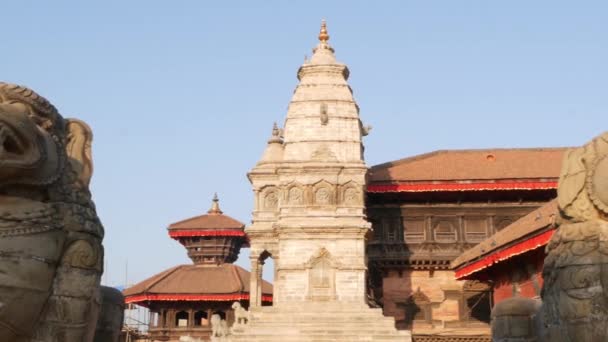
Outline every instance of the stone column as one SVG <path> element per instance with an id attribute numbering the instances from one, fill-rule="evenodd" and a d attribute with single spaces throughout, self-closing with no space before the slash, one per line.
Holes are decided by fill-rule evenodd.
<path id="1" fill-rule="evenodd" d="M 259 283 L 260 283 L 258 274 L 259 275 L 261 267 L 257 254 L 255 254 L 250 256 L 251 265 L 250 280 L 250 308 L 256 307 L 260 306 L 258 299 L 258 291 L 260 290 Z"/>

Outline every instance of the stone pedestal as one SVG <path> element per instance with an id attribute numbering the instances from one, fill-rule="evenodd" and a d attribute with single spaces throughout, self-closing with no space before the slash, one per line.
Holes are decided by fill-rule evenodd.
<path id="1" fill-rule="evenodd" d="M 393 318 L 383 316 L 381 309 L 371 309 L 366 306 L 342 305 L 336 301 L 326 303 L 311 303 L 291 306 L 285 305 L 279 308 L 271 307 L 259 307 L 250 311 L 250 324 L 237 326 L 232 329 L 231 341 L 297 342 L 374 341 L 411 341 L 410 331 L 395 331 Z"/>

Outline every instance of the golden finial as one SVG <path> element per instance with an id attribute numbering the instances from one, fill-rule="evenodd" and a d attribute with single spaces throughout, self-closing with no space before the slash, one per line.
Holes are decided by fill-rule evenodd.
<path id="1" fill-rule="evenodd" d="M 217 193 L 215 193 L 212 201 L 213 201 L 211 208 L 208 211 L 209 214 L 220 214 L 224 213 L 220 210 L 219 203 L 219 199 Z"/>
<path id="2" fill-rule="evenodd" d="M 327 28 L 325 19 L 323 19 L 321 25 L 321 29 L 318 37 L 320 42 L 322 42 L 324 43 L 328 41 L 330 37 L 327 31 Z"/>

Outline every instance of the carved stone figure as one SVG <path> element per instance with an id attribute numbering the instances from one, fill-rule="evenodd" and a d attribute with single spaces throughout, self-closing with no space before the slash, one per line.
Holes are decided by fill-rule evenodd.
<path id="1" fill-rule="evenodd" d="M 331 197 L 332 195 L 331 190 L 325 187 L 322 187 L 315 191 L 315 200 L 316 204 L 324 205 L 325 204 L 329 204 L 331 201 Z"/>
<path id="2" fill-rule="evenodd" d="M 558 189 L 558 200 L 561 213 L 560 225 L 547 247 L 548 256 L 545 260 L 543 275 L 544 279 L 543 296 L 543 318 L 547 331 L 546 339 L 553 342 L 604 341 L 608 335 L 608 133 L 604 133 L 583 147 L 572 150 L 567 153 L 564 161 Z"/>
<path id="3" fill-rule="evenodd" d="M 344 197 L 343 195 L 344 200 L 343 203 L 347 205 L 355 205 L 360 204 L 360 199 L 358 190 L 352 187 L 351 187 L 344 189 Z"/>
<path id="4" fill-rule="evenodd" d="M 320 116 L 321 124 L 323 125 L 327 125 L 329 119 L 327 111 L 327 104 L 323 103 L 320 106 Z"/>
<path id="5" fill-rule="evenodd" d="M 275 190 L 271 190 L 265 195 L 264 200 L 264 209 L 269 210 L 275 210 L 278 206 L 278 198 L 277 193 Z"/>
<path id="6" fill-rule="evenodd" d="M 211 340 L 214 341 L 225 341 L 225 339 L 229 334 L 229 329 L 225 320 L 221 318 L 221 316 L 217 314 L 213 314 L 210 321 L 212 329 Z"/>
<path id="7" fill-rule="evenodd" d="M 303 194 L 303 190 L 295 186 L 290 189 L 289 188 L 288 197 L 288 203 L 294 205 L 300 205 L 304 203 Z"/>
<path id="8" fill-rule="evenodd" d="M 103 262 L 103 248 L 101 242 L 105 232 L 96 214 L 88 187 L 92 173 L 91 146 L 92 132 L 82 121 L 63 118 L 53 105 L 30 89 L 0 82 L 0 341 L 30 342 L 87 342 L 93 340 L 100 303 L 99 285 Z"/>
<path id="9" fill-rule="evenodd" d="M 234 309 L 235 320 L 235 324 L 239 325 L 240 324 L 245 324 L 248 322 L 249 318 L 249 313 L 246 309 L 241 306 L 240 302 L 234 302 L 232 306 L 233 311 Z"/>

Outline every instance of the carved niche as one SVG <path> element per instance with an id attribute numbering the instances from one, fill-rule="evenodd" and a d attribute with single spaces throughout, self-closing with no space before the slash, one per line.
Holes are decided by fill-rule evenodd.
<path id="1" fill-rule="evenodd" d="M 274 187 L 269 187 L 265 189 L 264 190 L 262 194 L 262 204 L 261 206 L 263 210 L 273 211 L 277 209 L 278 207 L 278 203 L 279 199 L 278 194 L 278 190 Z"/>
<path id="2" fill-rule="evenodd" d="M 337 268 L 337 264 L 333 259 L 328 250 L 323 247 L 316 252 L 306 264 L 309 275 L 309 281 L 308 298 L 314 301 L 327 301 L 335 299 L 335 269 Z"/>
<path id="3" fill-rule="evenodd" d="M 341 201 L 343 205 L 350 206 L 359 206 L 363 204 L 360 186 L 353 182 L 350 182 L 342 186 L 342 192 Z"/>
<path id="4" fill-rule="evenodd" d="M 288 188 L 287 193 L 287 204 L 292 205 L 302 205 L 305 203 L 304 200 L 304 192 L 303 188 L 297 185 L 293 185 Z"/>
<path id="5" fill-rule="evenodd" d="M 321 181 L 313 186 L 313 194 L 314 204 L 323 206 L 324 205 L 330 205 L 335 203 L 335 194 L 333 188 L 331 184 L 325 181 Z"/>

